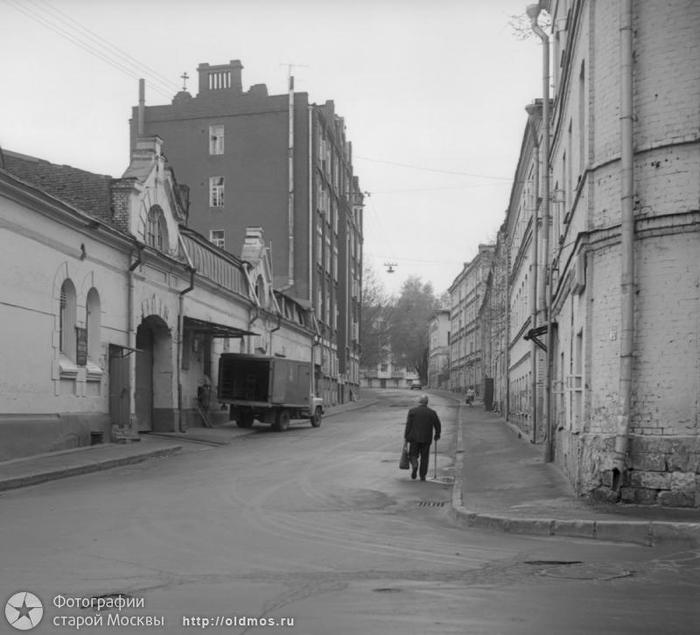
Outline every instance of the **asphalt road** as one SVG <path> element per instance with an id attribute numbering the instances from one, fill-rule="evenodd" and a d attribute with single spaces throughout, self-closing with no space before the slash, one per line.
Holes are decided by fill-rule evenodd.
<path id="1" fill-rule="evenodd" d="M 80 628 L 81 632 L 147 633 L 146 615 L 165 621 L 167 633 L 192 632 L 335 634 L 557 633 L 700 633 L 700 553 L 580 540 L 526 537 L 459 528 L 449 520 L 450 481 L 457 409 L 448 399 L 432 398 L 446 429 L 439 444 L 437 480 L 432 465 L 427 482 L 411 481 L 397 466 L 406 409 L 414 404 L 415 392 L 380 392 L 373 406 L 327 418 L 318 430 L 299 422 L 282 434 L 256 424 L 255 432 L 221 448 L 189 443 L 182 454 L 0 494 L 1 597 L 8 598 L 21 589 L 35 593 L 44 603 L 44 619 L 33 632 L 72 632 L 80 617 L 85 625 L 96 619 L 93 609 L 53 605 L 54 597 L 113 599 L 118 593 L 144 603 L 143 608 L 101 611 L 102 625 Z M 279 626 L 239 626 L 242 619 L 287 621 Z M 115 616 L 126 619 L 131 626 L 115 627 Z M 0 615 L 0 628 L 10 629 Z"/>

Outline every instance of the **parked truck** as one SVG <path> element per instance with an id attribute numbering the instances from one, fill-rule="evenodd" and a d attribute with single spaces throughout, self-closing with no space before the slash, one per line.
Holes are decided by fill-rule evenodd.
<path id="1" fill-rule="evenodd" d="M 248 428 L 252 426 L 255 420 L 271 424 L 275 430 L 283 431 L 288 428 L 291 419 L 309 419 L 312 426 L 317 427 L 321 425 L 323 413 L 323 403 L 321 398 L 315 396 L 312 363 L 281 358 L 235 353 L 223 353 L 219 361 L 218 401 L 229 404 L 231 419 L 235 419 L 239 427 Z"/>

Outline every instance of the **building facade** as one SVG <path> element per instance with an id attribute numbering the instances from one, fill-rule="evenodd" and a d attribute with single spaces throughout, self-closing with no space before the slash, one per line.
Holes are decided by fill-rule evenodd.
<path id="1" fill-rule="evenodd" d="M 523 136 L 508 207 L 506 211 L 507 259 L 508 345 L 508 393 L 506 417 L 533 440 L 543 439 L 541 422 L 543 392 L 544 362 L 541 334 L 536 329 L 544 323 L 544 278 L 539 256 L 542 252 L 539 181 L 541 169 L 541 152 L 542 99 L 527 107 L 528 117 Z"/>
<path id="2" fill-rule="evenodd" d="M 450 390 L 462 393 L 472 386 L 478 398 L 482 398 L 484 386 L 484 370 L 482 360 L 482 341 L 479 315 L 495 246 L 482 244 L 476 257 L 465 265 L 448 290 L 451 304 L 450 313 Z"/>
<path id="3" fill-rule="evenodd" d="M 178 185 L 162 151 L 162 141 L 155 137 L 136 140 L 129 167 L 121 178 L 115 179 L 5 151 L 0 153 L 0 237 L 3 247 L 0 253 L 0 313 L 5 364 L 0 365 L 0 459 L 5 459 L 90 444 L 93 435 L 132 437 L 141 432 L 183 430 L 221 412 L 210 388 L 216 385 L 218 356 L 225 351 L 254 352 L 311 360 L 314 331 L 308 311 L 290 297 L 274 292 L 269 263 L 257 228 L 246 235 L 246 261 L 220 249 L 204 237 L 182 225 L 188 213 L 186 189 Z"/>
<path id="4" fill-rule="evenodd" d="M 419 376 L 417 372 L 409 370 L 395 363 L 389 352 L 385 359 L 372 368 L 363 368 L 361 372 L 361 387 L 380 389 L 405 389 L 410 388 L 411 384 L 415 382 L 419 382 Z"/>
<path id="5" fill-rule="evenodd" d="M 449 348 L 450 342 L 450 309 L 442 309 L 435 312 L 428 325 L 429 339 L 428 364 L 428 387 L 435 389 L 448 389 L 450 372 L 450 352 Z"/>
<path id="6" fill-rule="evenodd" d="M 549 429 L 553 457 L 581 493 L 634 503 L 689 506 L 700 506 L 699 452 L 700 408 L 699 296 L 700 264 L 700 113 L 699 48 L 700 4 L 679 0 L 662 3 L 603 3 L 586 0 L 557 0 L 539 5 L 551 11 L 554 92 L 551 122 L 551 250 L 542 262 L 551 263 L 552 327 L 551 419 Z"/>
<path id="7" fill-rule="evenodd" d="M 484 376 L 484 407 L 504 415 L 509 411 L 509 305 L 508 301 L 509 293 L 508 277 L 509 249 L 507 226 L 505 222 L 498 231 L 492 262 L 484 288 L 484 294 L 479 313 L 479 320 L 481 333 Z"/>
<path id="8" fill-rule="evenodd" d="M 317 384 L 328 404 L 346 400 L 351 387 L 358 385 L 359 325 L 358 314 L 362 272 L 362 195 L 353 172 L 351 143 L 347 140 L 344 120 L 336 114 L 332 100 L 320 105 L 309 103 L 307 93 L 293 91 L 293 77 L 287 94 L 269 95 L 265 84 L 257 84 L 243 91 L 240 60 L 221 65 L 198 65 L 198 94 L 194 97 L 183 88 L 168 105 L 146 106 L 143 87 L 131 121 L 131 138 L 146 134 L 160 136 L 167 143 L 169 160 L 181 181 L 190 184 L 192 205 L 188 225 L 228 251 L 237 250 L 236 240 L 248 226 L 261 226 L 270 245 L 274 287 L 314 309 L 319 344 L 315 347 Z"/>

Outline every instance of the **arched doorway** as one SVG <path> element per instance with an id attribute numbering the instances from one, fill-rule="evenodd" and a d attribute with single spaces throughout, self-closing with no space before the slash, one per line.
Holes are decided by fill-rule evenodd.
<path id="1" fill-rule="evenodd" d="M 167 324 L 158 316 L 152 315 L 143 319 L 137 330 L 136 337 L 135 402 L 135 412 L 138 432 L 147 432 L 153 430 L 154 418 L 154 412 L 157 406 L 169 398 L 171 389 L 166 380 L 172 377 L 171 358 L 171 337 Z"/>

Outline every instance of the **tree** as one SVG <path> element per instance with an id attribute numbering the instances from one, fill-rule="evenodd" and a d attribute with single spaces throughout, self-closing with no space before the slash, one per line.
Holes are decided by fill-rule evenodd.
<path id="1" fill-rule="evenodd" d="M 520 40 L 525 40 L 536 37 L 532 30 L 532 26 L 530 18 L 526 13 L 510 16 L 509 25 L 514 36 Z M 551 34 L 552 26 L 551 15 L 545 10 L 540 12 L 537 20 L 538 24 L 546 33 Z"/>
<path id="2" fill-rule="evenodd" d="M 438 302 L 435 297 L 431 283 L 423 283 L 420 277 L 411 276 L 403 284 L 400 296 L 396 302 L 390 319 L 391 343 L 392 351 L 396 360 L 405 367 L 413 369 L 418 373 L 422 383 L 427 383 L 428 358 L 429 346 L 429 321 L 433 312 L 438 308 Z"/>
<path id="3" fill-rule="evenodd" d="M 390 344 L 389 327 L 389 320 L 393 306 L 393 301 L 387 294 L 375 273 L 370 267 L 366 266 L 363 272 L 363 287 L 362 291 L 360 325 L 361 366 L 365 368 L 372 368 L 384 360 L 386 351 Z"/>

